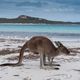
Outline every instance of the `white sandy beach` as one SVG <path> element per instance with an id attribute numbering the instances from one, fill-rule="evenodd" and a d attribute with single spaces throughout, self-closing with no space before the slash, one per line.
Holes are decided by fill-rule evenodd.
<path id="1" fill-rule="evenodd" d="M 0 67 L 0 80 L 80 80 L 80 52 L 79 54 L 80 49 L 73 49 L 77 52 L 70 52 L 73 54 L 77 54 L 74 56 L 68 56 L 62 55 L 58 56 L 53 60 L 62 66 L 58 67 L 60 68 L 59 70 L 49 69 L 40 69 L 39 64 L 40 66 L 40 62 L 39 58 L 35 59 L 26 59 L 26 57 L 23 61 L 23 64 L 25 65 L 13 67 L 5 66 L 7 67 Z M 7 50 L 7 49 L 11 50 L 15 50 L 19 49 L 19 46 L 22 46 L 25 42 L 26 41 L 28 40 L 26 38 L 25 40 L 19 39 L 0 39 L 0 51 L 3 50 Z M 0 64 L 8 62 L 13 62 L 13 63 L 17 62 L 17 59 L 15 57 L 19 55 L 19 52 L 15 52 L 12 54 L 2 55 L 0 55 Z M 67 40 L 65 41 L 61 41 L 66 47 L 71 48 L 80 48 L 80 41 L 71 41 Z M 25 52 L 25 55 L 28 55 L 28 52 Z M 52 42 L 54 39 L 51 38 Z M 2 54 L 4 53 L 2 53 L 0 52 Z"/>

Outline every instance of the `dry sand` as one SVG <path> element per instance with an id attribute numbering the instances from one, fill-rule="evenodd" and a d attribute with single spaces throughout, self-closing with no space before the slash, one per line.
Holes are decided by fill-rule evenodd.
<path id="1" fill-rule="evenodd" d="M 46 69 L 40 69 L 40 63 L 39 56 L 37 57 L 29 55 L 29 53 L 27 52 L 25 52 L 25 56 L 23 61 L 23 65 L 22 66 L 10 67 L 8 66 L 4 67 L 0 67 L 0 80 L 80 80 L 80 42 L 78 41 L 62 41 L 63 44 L 70 49 L 72 54 L 76 54 L 73 56 L 68 56 L 62 55 L 58 56 L 54 59 L 54 63 L 55 62 L 61 65 L 59 68 L 59 70 L 51 69 L 50 68 Z M 20 48 L 25 42 L 25 40 L 17 40 L 0 39 L 0 64 L 8 62 L 13 62 L 13 63 L 17 62 Z"/>

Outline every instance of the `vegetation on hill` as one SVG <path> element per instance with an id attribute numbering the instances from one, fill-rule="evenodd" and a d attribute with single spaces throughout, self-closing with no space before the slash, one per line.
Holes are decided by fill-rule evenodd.
<path id="1" fill-rule="evenodd" d="M 20 17 L 10 19 L 8 18 L 0 18 L 0 23 L 28 23 L 41 24 L 80 24 L 79 22 L 74 22 L 76 23 L 71 22 L 67 22 L 59 21 L 52 21 L 40 18 L 33 17 L 22 15 L 18 16 Z"/>

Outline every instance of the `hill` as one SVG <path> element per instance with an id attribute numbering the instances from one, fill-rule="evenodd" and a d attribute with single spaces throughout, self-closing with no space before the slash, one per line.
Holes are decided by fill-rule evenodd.
<path id="1" fill-rule="evenodd" d="M 80 22 L 69 22 L 57 21 L 45 20 L 47 19 L 33 17 L 24 15 L 21 15 L 16 18 L 8 19 L 10 18 L 0 18 L 0 23 L 27 23 L 40 24 L 80 24 Z"/>

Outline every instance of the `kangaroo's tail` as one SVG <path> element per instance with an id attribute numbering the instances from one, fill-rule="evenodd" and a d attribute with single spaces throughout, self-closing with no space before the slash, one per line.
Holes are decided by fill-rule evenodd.
<path id="1" fill-rule="evenodd" d="M 26 42 L 22 47 L 20 51 L 19 60 L 17 64 L 21 64 L 22 62 L 25 49 L 28 48 L 28 42 Z"/>
<path id="2" fill-rule="evenodd" d="M 20 64 L 16 63 L 3 63 L 5 64 L 0 64 L 0 66 L 18 66 Z"/>
<path id="3" fill-rule="evenodd" d="M 0 64 L 0 66 L 20 66 L 22 63 L 23 56 L 24 52 L 27 47 L 27 41 L 22 47 L 20 51 L 19 59 L 18 63 L 8 63 Z"/>

